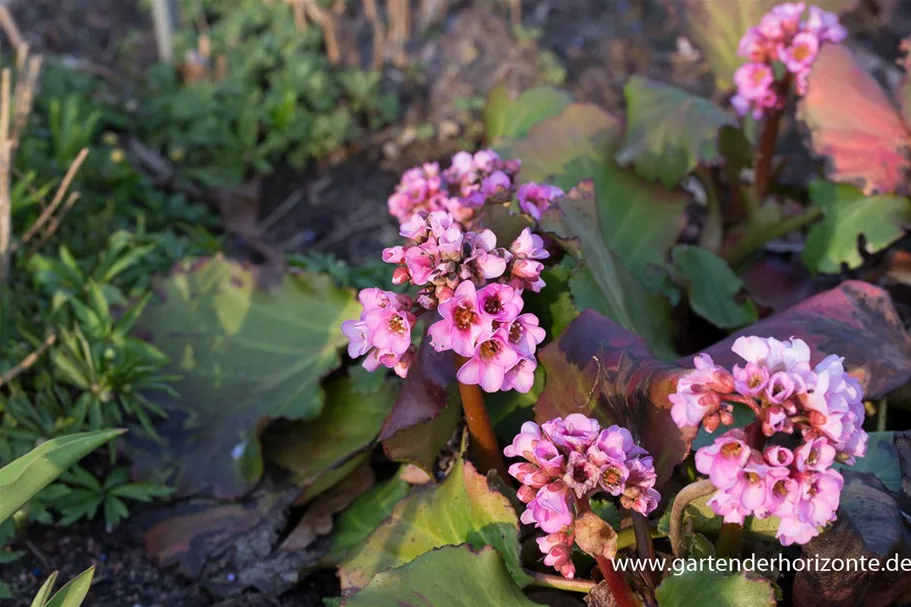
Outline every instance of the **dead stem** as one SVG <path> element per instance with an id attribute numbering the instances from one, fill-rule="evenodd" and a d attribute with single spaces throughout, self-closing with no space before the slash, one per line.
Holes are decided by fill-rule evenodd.
<path id="1" fill-rule="evenodd" d="M 57 337 L 56 333 L 51 332 L 37 348 L 20 361 L 17 365 L 3 373 L 0 377 L 0 386 L 7 384 L 32 366 L 56 341 Z"/>

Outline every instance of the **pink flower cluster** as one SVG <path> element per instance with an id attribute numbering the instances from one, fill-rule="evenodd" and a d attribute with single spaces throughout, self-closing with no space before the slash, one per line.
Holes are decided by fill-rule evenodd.
<path id="1" fill-rule="evenodd" d="M 453 157 L 452 167 L 441 173 L 437 164 L 429 164 L 407 171 L 389 203 L 391 212 L 400 219 L 400 235 L 409 242 L 383 250 L 383 260 L 396 266 L 392 282 L 418 288 L 413 298 L 375 289 L 366 289 L 358 295 L 364 308 L 358 320 L 343 323 L 342 330 L 349 339 L 349 354 L 353 357 L 367 355 L 363 366 L 371 371 L 383 364 L 404 378 L 416 355 L 411 333 L 418 315 L 437 310 L 441 318 L 427 329 L 431 346 L 440 352 L 451 350 L 464 360 L 457 373 L 462 384 L 476 384 L 488 392 L 513 389 L 524 393 L 531 389 L 537 364 L 533 354 L 546 335 L 535 314 L 523 313 L 525 291 L 538 292 L 546 285 L 540 276 L 544 267 L 541 260 L 550 257 L 542 239 L 526 227 L 508 248 L 498 246 L 496 235 L 489 229 L 468 230 L 475 209 L 490 201 L 505 202 L 516 196 L 532 217 L 538 217 L 562 191 L 549 185 L 527 184 L 514 191 L 514 179 L 519 167 L 519 161 L 505 161 L 489 149 L 472 155 L 461 151 Z"/>
<path id="2" fill-rule="evenodd" d="M 438 163 L 426 163 L 405 172 L 395 191 L 388 200 L 389 212 L 402 223 L 407 222 L 416 213 L 441 211 L 450 213 L 456 221 L 465 226 L 471 225 L 478 209 L 487 203 L 504 203 L 516 197 L 522 210 L 537 221 L 556 198 L 564 194 L 561 189 L 552 186 L 529 183 L 516 188 L 515 182 L 521 163 L 517 160 L 504 160 L 492 150 L 483 150 L 474 154 L 459 152 L 453 156 L 450 168 L 441 171 Z"/>
<path id="3" fill-rule="evenodd" d="M 735 428 L 716 439 L 713 445 L 698 450 L 696 454 L 696 468 L 702 473 L 707 475 L 718 490 L 708 502 L 715 513 L 723 516 L 725 522 L 743 524 L 746 516 L 751 515 L 761 519 L 776 515 L 780 520 L 776 534 L 782 545 L 805 544 L 819 534 L 820 528 L 835 520 L 843 484 L 842 475 L 830 468 L 835 459 L 836 449 L 824 438 L 809 440 L 793 451 L 783 446 L 770 446 L 761 451 L 749 448 L 745 432 Z"/>
<path id="4" fill-rule="evenodd" d="M 407 296 L 375 288 L 361 290 L 358 296 L 363 309 L 359 321 L 349 320 L 342 323 L 342 331 L 349 338 L 348 353 L 353 358 L 368 355 L 362 364 L 365 369 L 373 371 L 381 365 L 392 369 L 401 377 L 406 377 L 410 364 L 415 360 L 416 348 L 411 341 L 411 331 L 415 322 L 415 316 L 410 310 L 413 306 L 412 300 Z"/>
<path id="5" fill-rule="evenodd" d="M 846 36 L 846 30 L 840 25 L 837 15 L 823 10 L 816 6 L 810 6 L 806 17 L 806 4 L 802 2 L 791 2 L 778 5 L 763 17 L 758 26 L 750 28 L 739 43 L 739 55 L 749 60 L 736 71 L 734 77 L 738 92 L 730 101 L 740 116 L 751 112 L 756 119 L 762 118 L 767 112 L 784 107 L 787 84 L 785 80 L 776 80 L 773 64 L 777 61 L 783 63 L 787 71 L 785 78 L 794 79 L 799 95 L 805 94 L 810 69 L 823 42 L 840 43 Z"/>
<path id="6" fill-rule="evenodd" d="M 619 498 L 623 507 L 647 515 L 656 508 L 660 496 L 654 488 L 656 476 L 652 457 L 635 443 L 629 431 L 616 425 L 602 430 L 597 421 L 580 414 L 572 414 L 562 418 L 555 418 L 539 426 L 531 421 L 523 424 L 521 431 L 504 451 L 507 457 L 521 457 L 527 461 L 512 464 L 508 472 L 522 483 L 517 496 L 528 505 L 521 517 L 523 524 L 534 524 L 547 534 L 537 540 L 540 550 L 546 555 L 543 563 L 556 569 L 566 578 L 572 579 L 575 571 L 570 555 L 575 536 L 574 526 L 577 515 L 589 510 L 589 500 L 593 495 L 603 492 Z"/>
<path id="7" fill-rule="evenodd" d="M 678 381 L 676 393 L 670 396 L 672 418 L 680 428 L 693 435 L 701 424 L 711 433 L 721 424 L 733 424 L 733 403 L 742 403 L 753 411 L 764 435 L 799 434 L 804 444 L 792 453 L 783 447 L 771 447 L 762 453 L 750 449 L 741 430 L 731 430 L 696 454 L 697 469 L 706 474 L 720 491 L 711 501 L 715 512 L 734 522 L 741 522 L 745 515 L 767 516 L 773 514 L 782 518 L 778 536 L 784 544 L 806 542 L 817 534 L 816 529 L 834 518 L 841 486 L 841 476 L 827 468 L 834 460 L 851 465 L 866 453 L 867 435 L 862 426 L 864 419 L 863 392 L 859 382 L 845 372 L 842 357 L 830 355 L 814 367 L 810 366 L 810 349 L 804 341 L 794 338 L 786 341 L 750 336 L 737 338 L 731 349 L 746 362 L 743 366 L 735 365 L 731 372 L 717 366 L 706 353 L 695 357 L 695 368 Z"/>

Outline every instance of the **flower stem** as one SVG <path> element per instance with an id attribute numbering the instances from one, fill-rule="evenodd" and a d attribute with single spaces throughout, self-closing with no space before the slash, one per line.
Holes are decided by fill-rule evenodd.
<path id="1" fill-rule="evenodd" d="M 717 556 L 730 558 L 735 557 L 740 553 L 741 543 L 743 531 L 743 526 L 736 523 L 723 523 L 716 546 Z"/>
<path id="2" fill-rule="evenodd" d="M 687 554 L 683 539 L 683 520 L 686 507 L 697 499 L 714 493 L 715 488 L 709 480 L 705 479 L 694 483 L 687 486 L 678 493 L 673 503 L 671 511 L 669 537 L 674 557 L 681 558 Z"/>
<path id="3" fill-rule="evenodd" d="M 479 463 L 484 473 L 490 470 L 496 470 L 501 477 L 508 482 L 509 478 L 506 466 L 502 457 L 486 408 L 482 392 L 478 385 L 463 384 L 459 382 L 458 387 L 472 444 L 476 451 Z M 467 360 L 457 354 L 456 359 L 457 368 L 461 367 Z"/>
<path id="4" fill-rule="evenodd" d="M 599 554 L 596 558 L 597 566 L 601 572 L 605 582 L 611 591 L 616 607 L 640 607 L 641 603 L 633 593 L 625 577 L 619 572 L 615 568 L 612 561 Z"/>
<path id="5" fill-rule="evenodd" d="M 772 164 L 784 108 L 773 111 L 767 118 L 760 137 L 756 170 L 756 190 L 757 198 L 760 202 L 767 192 L 770 184 L 772 173 Z M 789 75 L 775 84 L 776 92 L 781 98 L 786 98 L 793 78 Z"/>
<path id="6" fill-rule="evenodd" d="M 744 262 L 754 253 L 770 241 L 788 234 L 793 231 L 801 228 L 818 219 L 823 215 L 820 207 L 810 207 L 804 213 L 786 218 L 776 223 L 770 224 L 748 232 L 737 246 L 726 252 L 724 256 L 731 266 L 735 268 Z"/>
<path id="7" fill-rule="evenodd" d="M 535 586 L 588 594 L 596 585 L 594 581 L 586 579 L 578 579 L 570 580 L 558 575 L 554 575 L 525 570 L 525 573 L 532 577 L 530 584 Z"/>

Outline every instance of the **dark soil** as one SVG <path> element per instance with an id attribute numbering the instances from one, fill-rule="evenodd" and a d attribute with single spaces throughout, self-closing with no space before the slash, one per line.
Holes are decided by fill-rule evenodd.
<path id="1" fill-rule="evenodd" d="M 501 80 L 516 90 L 542 82 L 541 50 L 552 51 L 566 69 L 566 83 L 579 100 L 599 103 L 611 111 L 624 108 L 623 85 L 631 74 L 643 74 L 699 93 L 712 94 L 712 78 L 698 53 L 687 52 L 674 0 L 525 0 L 525 26 L 541 29 L 539 40 L 521 43 L 512 36 L 505 12 L 491 9 L 489 0 L 454 3 L 438 35 L 414 42 L 412 55 L 427 67 L 417 82 L 392 67 L 385 72 L 390 87 L 402 95 L 402 124 L 365 137 L 349 152 L 301 172 L 282 170 L 263 180 L 258 218 L 271 224 L 265 234 L 269 245 L 286 252 L 318 251 L 331 253 L 354 265 L 376 260 L 382 248 L 395 240 L 396 228 L 386 211 L 385 201 L 403 169 L 417 162 L 445 158 L 461 146 L 474 146 L 479 139 L 478 112 L 464 109 L 464 100 L 480 99 Z M 161 571 L 146 558 L 136 516 L 110 534 L 98 523 L 85 523 L 66 528 L 31 527 L 15 548 L 28 551 L 24 558 L 3 568 L 2 577 L 19 599 L 8 604 L 25 606 L 50 571 L 59 570 L 61 582 L 94 565 L 98 568 L 87 604 L 99 607 L 176 607 L 284 605 L 320 606 L 322 597 L 338 594 L 338 583 L 332 571 L 309 576 L 286 595 L 275 597 L 250 594 L 221 603 L 198 584 L 173 571 Z M 135 74 L 155 59 L 150 20 L 132 0 L 22 0 L 12 8 L 25 38 L 41 51 L 78 57 L 80 68 L 100 72 L 113 69 Z M 911 28 L 911 7 L 899 0 L 869 1 L 849 24 L 864 44 L 891 60 L 899 32 Z M 890 23 L 895 27 L 884 35 L 871 35 Z M 283 206 L 290 196 L 298 202 Z"/>

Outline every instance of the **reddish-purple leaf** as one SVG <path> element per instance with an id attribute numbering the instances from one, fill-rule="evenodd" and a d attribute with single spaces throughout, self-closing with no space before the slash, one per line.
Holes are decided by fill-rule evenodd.
<path id="1" fill-rule="evenodd" d="M 780 313 L 763 320 L 734 334 L 705 350 L 718 363 L 728 368 L 743 361 L 729 349 L 736 338 L 743 335 L 788 339 L 793 336 L 805 340 L 811 348 L 811 363 L 815 364 L 830 353 L 845 357 L 845 368 L 862 383 L 868 398 L 878 398 L 908 381 L 911 376 L 911 338 L 905 330 L 887 292 L 867 283 L 853 280 L 845 282 L 833 289 L 818 294 Z M 692 366 L 692 357 L 685 357 L 678 363 Z"/>
<path id="2" fill-rule="evenodd" d="M 818 563 L 840 561 L 850 567 L 843 571 L 835 567 L 808 568 L 796 574 L 793 591 L 793 604 L 805 607 L 823 607 L 884 606 L 905 603 L 901 599 L 911 587 L 911 578 L 907 571 L 893 565 L 908 562 L 911 557 L 911 539 L 900 503 L 877 478 L 868 473 L 846 472 L 837 519 L 832 527 L 803 546 L 801 557 L 807 559 L 819 557 Z M 856 566 L 864 562 L 879 561 L 880 568 Z M 886 565 L 891 560 L 893 566 Z"/>
<path id="3" fill-rule="evenodd" d="M 827 158 L 827 176 L 834 181 L 853 183 L 868 193 L 889 193 L 905 190 L 909 166 L 908 147 L 909 132 L 896 107 L 872 76 L 859 65 L 853 53 L 846 47 L 839 45 L 826 45 L 820 52 L 810 74 L 807 93 L 801 102 L 799 115 L 809 129 L 814 153 Z"/>
<path id="4" fill-rule="evenodd" d="M 574 413 L 582 413 L 598 419 L 603 425 L 618 424 L 628 428 L 639 438 L 640 444 L 654 456 L 660 484 L 667 480 L 672 470 L 686 455 L 688 447 L 670 416 L 669 394 L 675 389 L 677 380 L 684 369 L 663 363 L 654 358 L 642 338 L 622 328 L 592 309 L 588 309 L 575 319 L 557 340 L 540 351 L 539 359 L 545 368 L 547 380 L 545 389 L 535 406 L 536 419 L 540 422 Z"/>
<path id="5" fill-rule="evenodd" d="M 452 435 L 458 422 L 460 407 L 447 396 L 447 388 L 455 379 L 455 363 L 451 352 L 438 353 L 429 344 L 429 339 L 424 339 L 417 361 L 412 367 L 403 383 L 394 407 L 384 422 L 380 435 L 386 455 L 391 459 L 417 465 L 432 475 L 437 455 Z"/>

